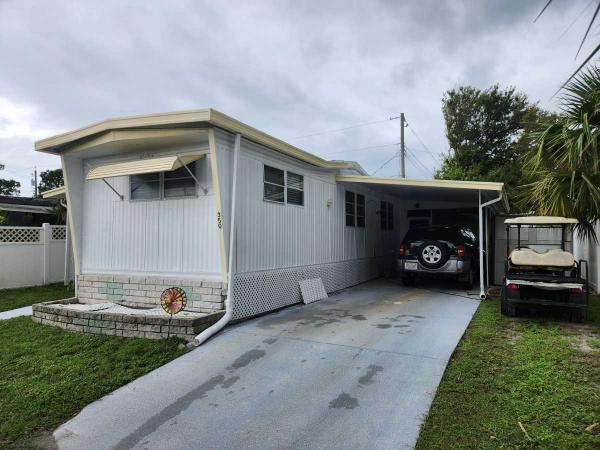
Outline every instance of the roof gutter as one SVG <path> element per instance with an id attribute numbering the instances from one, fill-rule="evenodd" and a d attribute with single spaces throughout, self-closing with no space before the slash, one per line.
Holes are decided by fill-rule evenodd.
<path id="1" fill-rule="evenodd" d="M 229 233 L 229 250 L 227 286 L 227 297 L 225 301 L 225 313 L 220 320 L 196 336 L 193 341 L 193 346 L 199 346 L 226 326 L 230 321 L 233 315 L 233 256 L 236 224 L 235 219 L 238 163 L 241 141 L 241 136 L 238 132 L 235 139 L 233 165 L 231 196 L 231 210 L 230 215 L 231 219 Z"/>

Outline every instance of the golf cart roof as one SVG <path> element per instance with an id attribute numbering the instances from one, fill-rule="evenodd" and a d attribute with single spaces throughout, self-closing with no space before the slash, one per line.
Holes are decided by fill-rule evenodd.
<path id="1" fill-rule="evenodd" d="M 525 216 L 523 217 L 519 217 L 506 219 L 504 223 L 510 225 L 558 225 L 577 224 L 578 220 L 573 218 L 569 218 L 553 216 Z"/>

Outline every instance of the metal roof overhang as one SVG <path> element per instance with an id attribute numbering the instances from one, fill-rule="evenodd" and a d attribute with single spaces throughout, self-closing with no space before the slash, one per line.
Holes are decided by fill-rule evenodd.
<path id="1" fill-rule="evenodd" d="M 358 163 L 351 161 L 326 160 L 287 143 L 211 108 L 204 109 L 154 114 L 107 119 L 63 134 L 40 140 L 35 143 L 35 150 L 56 155 L 67 153 L 73 156 L 78 152 L 85 153 L 86 158 L 94 157 L 91 146 L 106 145 L 102 140 L 107 133 L 118 132 L 138 133 L 138 136 L 129 135 L 132 141 L 139 143 L 143 132 L 148 136 L 153 132 L 158 137 L 167 137 L 174 140 L 175 135 L 187 132 L 191 130 L 200 131 L 215 127 L 234 133 L 238 133 L 245 138 L 268 147 L 278 152 L 325 169 L 342 170 L 346 169 L 365 175 L 365 171 Z M 166 132 L 174 133 L 172 136 L 162 136 Z M 145 142 L 144 147 L 149 143 Z"/>
<path id="2" fill-rule="evenodd" d="M 65 186 L 61 186 L 47 191 L 42 192 L 41 194 L 43 199 L 50 198 L 65 199 L 66 197 L 66 188 Z"/>
<path id="3" fill-rule="evenodd" d="M 387 177 L 359 176 L 348 176 L 340 175 L 336 177 L 336 181 L 344 183 L 357 183 L 366 184 L 370 187 L 401 199 L 415 203 L 428 201 L 445 202 L 457 202 L 478 206 L 479 200 L 479 191 L 482 195 L 482 202 L 492 200 L 502 194 L 504 208 L 507 212 L 509 208 L 503 188 L 503 183 L 471 181 L 420 179 L 410 179 Z"/>
<path id="4" fill-rule="evenodd" d="M 0 203 L 0 211 L 6 211 L 26 213 L 43 214 L 53 214 L 53 207 L 49 206 L 29 205 L 25 205 L 5 203 Z"/>
<path id="5" fill-rule="evenodd" d="M 86 176 L 86 180 L 102 179 L 122 176 L 142 174 L 176 170 L 188 164 L 201 158 L 207 152 L 180 156 L 175 155 L 163 157 L 143 159 L 118 163 L 106 164 L 97 166 L 91 169 Z"/>

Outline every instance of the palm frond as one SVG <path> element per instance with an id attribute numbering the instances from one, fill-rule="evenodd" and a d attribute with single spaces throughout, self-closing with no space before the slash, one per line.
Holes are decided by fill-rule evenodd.
<path id="1" fill-rule="evenodd" d="M 599 2 L 595 10 L 592 18 L 589 23 L 583 38 L 580 44 L 576 54 L 575 59 L 577 58 L 586 39 L 592 26 L 595 21 L 599 11 L 600 11 L 600 2 Z"/>
<path id="2" fill-rule="evenodd" d="M 533 22 L 535 23 L 541 16 L 546 10 L 550 4 L 551 4 L 553 0 L 548 0 L 544 7 L 542 9 L 538 14 L 534 20 Z"/>

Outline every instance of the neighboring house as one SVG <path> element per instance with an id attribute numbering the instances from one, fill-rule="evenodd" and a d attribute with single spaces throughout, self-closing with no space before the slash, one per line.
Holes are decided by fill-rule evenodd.
<path id="1" fill-rule="evenodd" d="M 413 220 L 456 222 L 456 211 L 468 211 L 473 222 L 480 225 L 482 243 L 491 237 L 483 231 L 493 208 L 502 208 L 502 183 L 494 183 L 369 177 L 355 161 L 326 161 L 216 111 L 202 110 L 111 119 L 35 143 L 38 151 L 60 155 L 64 173 L 77 279 L 77 294 L 81 302 L 114 301 L 133 306 L 156 306 L 164 288 L 178 285 L 188 293 L 188 309 L 202 311 L 222 310 L 228 281 L 232 282 L 235 320 L 252 316 L 300 301 L 298 280 L 320 277 L 329 293 L 391 272 L 401 238 Z"/>
<path id="2" fill-rule="evenodd" d="M 43 223 L 60 224 L 65 223 L 57 223 L 59 214 L 57 214 L 60 209 L 60 201 L 53 199 L 43 199 L 26 197 L 0 196 L 0 214 L 7 219 L 1 226 L 29 226 L 40 227 Z"/>

